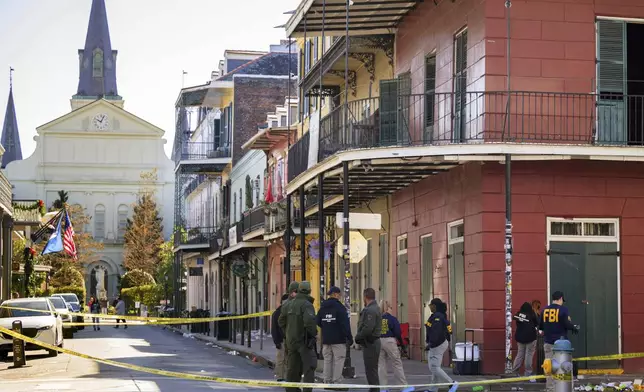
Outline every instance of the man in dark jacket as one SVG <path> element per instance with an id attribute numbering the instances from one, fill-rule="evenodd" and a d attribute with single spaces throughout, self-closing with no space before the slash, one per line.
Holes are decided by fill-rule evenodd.
<path id="1" fill-rule="evenodd" d="M 371 288 L 364 289 L 363 298 L 365 306 L 360 314 L 355 339 L 356 343 L 362 346 L 365 369 L 367 380 L 369 385 L 379 385 L 378 365 L 381 346 L 380 338 L 382 323 L 382 318 L 380 309 L 375 299 L 375 290 Z M 370 388 L 369 392 L 378 392 L 380 388 Z"/>
<path id="2" fill-rule="evenodd" d="M 425 324 L 426 332 L 426 343 L 427 359 L 430 372 L 430 385 L 436 382 L 441 383 L 453 383 L 453 381 L 441 367 L 445 351 L 447 351 L 449 344 L 449 340 L 452 330 L 450 323 L 445 313 L 447 306 L 438 298 L 433 298 L 430 303 L 430 309 L 432 313 Z M 437 391 L 439 388 L 433 387 L 430 391 Z"/>
<path id="3" fill-rule="evenodd" d="M 532 364 L 534 355 L 536 348 L 537 333 L 539 321 L 530 303 L 525 302 L 514 316 L 517 325 L 515 336 L 518 349 L 516 357 L 513 364 L 513 372 L 517 372 L 525 361 L 525 376 L 531 376 L 533 368 Z"/>
<path id="4" fill-rule="evenodd" d="M 288 359 L 287 370 L 287 381 L 313 383 L 315 370 L 317 366 L 317 356 L 315 349 L 317 330 L 315 312 L 310 295 L 311 289 L 310 282 L 304 281 L 299 284 L 298 293 L 283 306 L 278 322 L 285 334 L 285 340 Z M 287 391 L 299 391 L 299 388 L 286 388 Z M 304 392 L 312 390 L 309 388 L 304 388 Z"/>
<path id="5" fill-rule="evenodd" d="M 340 302 L 341 291 L 338 287 L 332 286 L 328 293 L 329 298 L 322 303 L 316 318 L 317 324 L 321 329 L 323 345 L 324 369 L 323 373 L 324 383 L 342 383 L 342 371 L 346 355 L 347 344 L 351 345 L 353 341 L 347 310 L 344 305 Z"/>
<path id="6" fill-rule="evenodd" d="M 281 314 L 283 303 L 289 298 L 289 294 L 284 294 L 281 298 L 280 307 L 279 305 L 272 315 L 271 324 L 271 333 L 277 352 L 275 367 L 275 376 L 278 381 L 284 381 L 285 379 L 286 360 L 285 355 L 285 348 L 283 344 L 284 339 L 283 332 L 278 324 L 279 315 Z"/>

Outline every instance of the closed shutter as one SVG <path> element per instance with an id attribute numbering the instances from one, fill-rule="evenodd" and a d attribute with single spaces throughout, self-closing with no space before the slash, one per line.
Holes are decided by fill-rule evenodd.
<path id="1" fill-rule="evenodd" d="M 435 121 L 435 108 L 436 98 L 435 94 L 436 82 L 436 55 L 426 57 L 425 68 L 425 124 L 424 129 L 423 142 L 430 143 L 433 141 L 433 129 Z"/>
<path id="2" fill-rule="evenodd" d="M 379 284 L 380 298 L 387 299 L 387 283 L 386 278 L 388 271 L 388 233 L 383 233 L 385 234 L 380 234 L 379 239 Z"/>
<path id="3" fill-rule="evenodd" d="M 410 109 L 411 87 L 411 76 L 409 72 L 399 75 L 398 80 L 398 117 L 397 140 L 397 144 L 408 144 L 411 138 L 410 135 Z"/>
<path id="4" fill-rule="evenodd" d="M 627 92 L 626 79 L 627 81 L 626 48 L 626 25 L 625 21 L 607 20 L 597 20 L 597 65 L 598 81 L 597 89 L 599 94 L 597 114 L 598 118 L 597 141 L 603 144 L 626 144 L 626 134 L 627 114 L 625 108 L 625 96 Z"/>
<path id="5" fill-rule="evenodd" d="M 454 66 L 454 90 L 455 94 L 454 105 L 454 121 L 453 142 L 461 142 L 465 141 L 465 110 L 466 100 L 467 70 L 467 30 L 465 30 L 455 37 Z"/>
<path id="6" fill-rule="evenodd" d="M 391 145 L 396 143 L 397 115 L 398 85 L 398 79 L 392 79 L 390 80 L 381 80 L 380 83 L 380 144 L 384 146 Z"/>

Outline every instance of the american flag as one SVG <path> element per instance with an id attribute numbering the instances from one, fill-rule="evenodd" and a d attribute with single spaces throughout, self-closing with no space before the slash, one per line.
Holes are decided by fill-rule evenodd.
<path id="1" fill-rule="evenodd" d="M 67 212 L 65 212 L 65 229 L 63 239 L 63 247 L 66 253 L 71 256 L 75 260 L 77 260 L 77 253 L 76 248 L 73 237 L 74 237 L 74 230 L 71 221 Z"/>

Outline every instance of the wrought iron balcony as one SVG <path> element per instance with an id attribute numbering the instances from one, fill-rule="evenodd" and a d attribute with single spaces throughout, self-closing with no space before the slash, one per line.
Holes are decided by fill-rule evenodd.
<path id="1" fill-rule="evenodd" d="M 265 221 L 264 209 L 260 206 L 248 211 L 243 214 L 243 235 L 248 234 L 264 227 Z"/>
<path id="2" fill-rule="evenodd" d="M 0 172 L 0 203 L 3 209 L 4 209 L 9 213 L 13 213 L 12 200 L 12 186 L 4 174 L 4 173 Z"/>
<path id="3" fill-rule="evenodd" d="M 222 158 L 231 158 L 231 149 L 229 144 L 222 145 L 212 142 L 183 142 L 181 146 L 180 159 L 181 161 L 192 160 L 202 160 Z"/>
<path id="4" fill-rule="evenodd" d="M 352 101 L 339 106 L 321 120 L 319 138 L 317 142 L 318 162 L 338 152 L 349 150 L 388 147 L 491 143 L 561 144 L 603 146 L 644 146 L 644 95 L 538 92 L 476 92 L 393 95 Z M 308 169 L 308 151 L 314 144 L 304 136 L 289 149 L 289 182 Z"/>
<path id="5" fill-rule="evenodd" d="M 203 245 L 207 247 L 210 246 L 210 239 L 214 238 L 217 228 L 215 227 L 190 227 L 185 229 L 185 233 L 179 237 L 180 239 L 179 245 Z M 176 243 L 176 237 L 175 240 Z"/>
<path id="6" fill-rule="evenodd" d="M 13 216 L 15 224 L 32 225 L 39 225 L 41 222 L 41 216 L 40 212 L 38 208 L 33 208 L 39 200 L 14 200 L 8 204 L 13 207 Z"/>
<path id="7" fill-rule="evenodd" d="M 265 213 L 265 222 L 266 232 L 269 233 L 285 230 L 286 226 L 286 199 L 272 204 L 264 208 L 268 209 L 268 214 Z M 291 224 L 293 228 L 300 227 L 301 218 L 300 217 L 300 210 L 292 205 Z M 313 228 L 318 227 L 318 222 L 314 219 L 308 219 L 307 217 L 304 221 L 305 228 Z"/>

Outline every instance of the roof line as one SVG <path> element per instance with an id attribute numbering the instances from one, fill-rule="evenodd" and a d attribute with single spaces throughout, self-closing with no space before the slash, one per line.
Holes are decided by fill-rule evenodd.
<path id="1" fill-rule="evenodd" d="M 271 52 L 268 52 L 250 61 L 239 66 L 225 74 L 216 79 L 216 80 L 220 80 L 225 77 L 230 75 L 237 71 L 246 67 L 258 61 L 259 60 L 264 58 L 271 54 Z"/>

